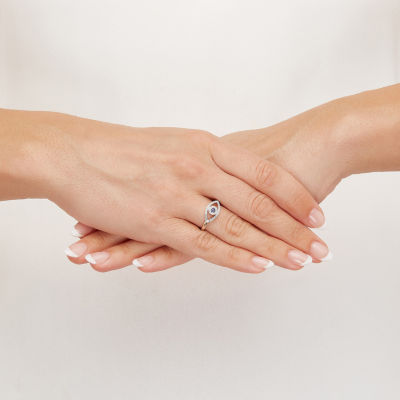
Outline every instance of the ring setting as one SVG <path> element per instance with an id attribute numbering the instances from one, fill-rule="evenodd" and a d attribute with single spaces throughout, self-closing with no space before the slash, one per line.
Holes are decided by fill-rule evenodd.
<path id="1" fill-rule="evenodd" d="M 221 206 L 218 200 L 214 200 L 208 204 L 205 210 L 204 222 L 201 228 L 201 230 L 205 230 L 207 225 L 211 222 L 216 219 L 220 212 Z"/>

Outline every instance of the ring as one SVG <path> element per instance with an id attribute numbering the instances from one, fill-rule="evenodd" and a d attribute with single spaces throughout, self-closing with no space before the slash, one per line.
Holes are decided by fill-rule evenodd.
<path id="1" fill-rule="evenodd" d="M 219 215 L 221 207 L 219 202 L 218 200 L 214 200 L 208 204 L 205 210 L 205 217 L 204 222 L 201 228 L 202 232 L 203 231 L 205 230 L 207 225 L 211 222 Z"/>

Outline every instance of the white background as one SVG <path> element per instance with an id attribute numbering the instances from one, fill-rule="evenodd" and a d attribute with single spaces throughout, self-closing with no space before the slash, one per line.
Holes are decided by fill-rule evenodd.
<path id="1" fill-rule="evenodd" d="M 68 236 L 74 221 L 49 202 L 36 200 L 9 202 L 0 204 L 0 398 L 5 400 L 24 399 L 186 399 L 301 399 L 400 399 L 400 305 L 399 216 L 400 176 L 395 173 L 362 175 L 348 179 L 323 203 L 329 226 L 322 234 L 336 255 L 333 262 L 310 266 L 296 273 L 276 268 L 258 276 L 239 274 L 198 260 L 163 273 L 147 275 L 132 268 L 106 274 L 69 264 L 62 252 L 74 239 Z M 103 120 L 134 125 L 167 125 L 202 128 L 221 134 L 234 130 L 266 126 L 333 98 L 394 83 L 400 78 L 400 6 L 398 0 L 259 1 L 253 0 L 148 0 L 144 1 L 78 0 L 0 0 L 0 107 L 55 110 Z"/>

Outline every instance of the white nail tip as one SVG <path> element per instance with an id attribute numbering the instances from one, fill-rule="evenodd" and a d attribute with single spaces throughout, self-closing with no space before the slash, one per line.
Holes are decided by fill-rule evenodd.
<path id="1" fill-rule="evenodd" d="M 312 263 L 312 257 L 308 255 L 307 254 L 307 259 L 300 265 L 304 266 Z"/>
<path id="2" fill-rule="evenodd" d="M 75 253 L 69 248 L 66 248 L 68 249 L 64 249 L 66 250 L 64 251 L 67 256 L 75 258 L 79 256 Z"/>
<path id="3" fill-rule="evenodd" d="M 142 267 L 143 265 L 138 259 L 134 259 L 132 263 L 134 266 L 138 267 Z"/>
<path id="4" fill-rule="evenodd" d="M 270 268 L 274 266 L 275 265 L 271 260 L 263 267 L 267 269 L 268 268 Z"/>
<path id="5" fill-rule="evenodd" d="M 324 224 L 317 229 L 319 229 L 324 230 L 327 226 L 327 221 L 325 220 Z"/>
<path id="6" fill-rule="evenodd" d="M 320 259 L 320 261 L 329 261 L 333 259 L 333 254 L 330 250 L 326 257 Z"/>
<path id="7" fill-rule="evenodd" d="M 81 238 L 83 235 L 78 231 L 74 228 L 73 228 L 71 232 L 71 235 L 78 238 Z"/>
<path id="8" fill-rule="evenodd" d="M 96 260 L 93 258 L 91 254 L 89 254 L 85 256 L 86 261 L 87 261 L 91 264 L 96 264 Z"/>

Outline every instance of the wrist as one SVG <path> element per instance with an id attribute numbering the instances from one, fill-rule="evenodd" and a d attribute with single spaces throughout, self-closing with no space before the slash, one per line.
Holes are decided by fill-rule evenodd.
<path id="1" fill-rule="evenodd" d="M 400 170 L 400 85 L 395 85 L 384 88 L 369 91 L 336 100 L 337 106 L 342 110 L 339 128 L 335 134 L 336 140 L 344 161 L 344 171 L 345 177 L 354 174 L 381 171 Z"/>
<path id="2" fill-rule="evenodd" d="M 327 122 L 331 128 L 327 132 L 326 139 L 324 144 L 325 152 L 328 160 L 336 172 L 339 181 L 355 173 L 358 167 L 356 138 L 361 135 L 360 128 L 357 123 L 357 116 L 354 110 L 349 103 L 347 98 L 341 98 L 332 101 L 324 105 L 329 114 L 333 116 L 333 121 Z"/>
<path id="3" fill-rule="evenodd" d="M 54 122 L 55 113 L 47 112 L 37 112 L 10 110 L 1 110 L 1 121 L 5 121 L 0 128 L 3 149 L 2 153 L 1 178 L 2 183 L 1 194 L 1 200 L 31 198 L 51 198 L 51 193 L 57 181 L 59 166 L 57 155 L 60 155 L 62 135 Z"/>

